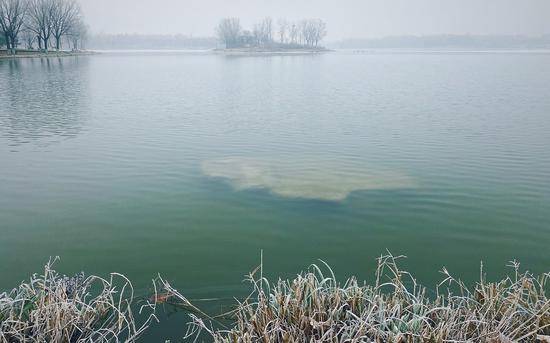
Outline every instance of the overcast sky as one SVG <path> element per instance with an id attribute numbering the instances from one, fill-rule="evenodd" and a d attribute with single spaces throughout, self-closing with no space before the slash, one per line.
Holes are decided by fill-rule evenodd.
<path id="1" fill-rule="evenodd" d="M 512 34 L 531 35 L 550 34 L 550 0 L 80 0 L 88 23 L 93 33 L 153 33 L 168 34 L 179 33 L 196 36 L 210 36 L 214 34 L 214 28 L 220 18 L 231 16 L 241 17 L 243 25 L 248 26 L 262 17 L 270 16 L 276 19 L 282 17 L 290 19 L 309 18 L 322 18 L 328 23 L 329 40 L 364 37 L 369 38 L 393 35 L 462 34 Z"/>

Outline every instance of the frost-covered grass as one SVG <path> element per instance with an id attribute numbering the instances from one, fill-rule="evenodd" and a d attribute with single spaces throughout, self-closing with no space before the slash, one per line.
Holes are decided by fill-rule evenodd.
<path id="1" fill-rule="evenodd" d="M 330 267 L 313 265 L 306 271 L 289 280 L 281 280 L 271 283 L 263 277 L 262 264 L 247 277 L 251 285 L 251 294 L 244 299 L 236 300 L 232 311 L 210 316 L 159 276 L 154 282 L 154 295 L 140 304 L 136 302 L 131 282 L 121 275 L 112 273 L 108 278 L 81 274 L 71 277 L 61 276 L 52 269 L 52 263 L 47 263 L 43 275 L 35 275 L 10 292 L 0 294 L 0 342 L 136 342 L 155 319 L 156 304 L 174 305 L 188 310 L 191 319 L 185 340 L 228 342 L 477 342 L 497 343 L 520 342 L 550 342 L 550 301 L 548 297 L 550 273 L 535 276 L 526 272 L 520 272 L 519 264 L 512 262 L 509 276 L 497 282 L 490 282 L 485 279 L 482 268 L 480 281 L 470 288 L 443 269 L 442 282 L 432 288 L 429 294 L 426 288 L 418 284 L 412 275 L 400 269 L 398 263 L 400 258 L 389 254 L 379 258 L 377 270 L 371 283 L 360 282 L 354 277 L 338 283 Z M 135 310 L 141 313 L 138 320 L 134 314 Z"/>
<path id="2" fill-rule="evenodd" d="M 251 296 L 236 304 L 236 310 L 226 314 L 231 320 L 229 327 L 225 329 L 196 313 L 190 314 L 193 320 L 187 338 L 193 338 L 199 332 L 206 333 L 214 342 L 495 342 L 550 342 L 550 302 L 548 298 L 548 273 L 536 277 L 528 273 L 521 273 L 517 263 L 511 263 L 512 272 L 510 276 L 496 283 L 486 281 L 483 276 L 475 286 L 469 287 L 443 270 L 443 281 L 435 287 L 435 294 L 429 297 L 425 287 L 418 285 L 414 278 L 398 266 L 399 257 L 389 255 L 380 257 L 374 281 L 371 285 L 360 283 L 353 277 L 342 283 L 338 282 L 328 266 L 321 268 L 314 265 L 307 271 L 290 280 L 280 280 L 272 284 L 262 277 L 259 269 L 247 277 L 252 286 Z M 167 285 L 168 292 L 185 304 L 187 299 Z"/>
<path id="3" fill-rule="evenodd" d="M 115 342 L 120 341 L 135 342 L 155 318 L 154 314 L 155 304 L 147 302 L 137 310 L 144 313 L 145 319 L 139 323 L 134 316 L 135 304 L 132 283 L 122 275 L 114 273 L 107 278 L 96 276 L 86 276 L 82 273 L 71 277 L 59 275 L 52 267 L 52 261 L 45 266 L 43 275 L 35 275 L 10 292 L 0 293 L 0 342 Z"/>

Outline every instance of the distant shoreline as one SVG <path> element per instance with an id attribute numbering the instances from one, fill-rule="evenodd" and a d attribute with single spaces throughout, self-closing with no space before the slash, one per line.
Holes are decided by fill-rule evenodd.
<path id="1" fill-rule="evenodd" d="M 7 59 L 30 58 L 37 58 L 60 57 L 78 56 L 89 55 L 93 55 L 98 54 L 98 52 L 92 51 L 54 51 L 44 52 L 32 50 L 17 50 L 15 55 L 7 54 L 7 50 L 0 50 L 0 59 Z"/>

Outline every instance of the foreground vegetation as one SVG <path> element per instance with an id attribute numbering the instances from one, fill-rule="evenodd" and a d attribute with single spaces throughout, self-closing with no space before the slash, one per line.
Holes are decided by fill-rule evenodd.
<path id="1" fill-rule="evenodd" d="M 520 274 L 519 265 L 513 262 L 514 275 L 496 283 L 491 283 L 482 278 L 471 290 L 444 270 L 445 279 L 436 287 L 433 297 L 428 296 L 426 287 L 419 286 L 410 274 L 399 269 L 396 257 L 390 255 L 379 258 L 374 285 L 361 284 L 353 277 L 342 284 L 338 283 L 331 270 L 326 266 L 328 276 L 317 266 L 291 280 L 280 280 L 273 285 L 261 277 L 256 279 L 253 273 L 248 277 L 253 286 L 253 293 L 230 313 L 234 323 L 229 329 L 215 330 L 209 321 L 192 314 L 194 320 L 192 334 L 205 330 L 216 342 L 500 342 L 550 342 L 550 301 L 547 296 L 550 273 L 535 277 L 527 273 Z"/>
<path id="2" fill-rule="evenodd" d="M 474 287 L 468 287 L 443 270 L 444 280 L 431 291 L 419 285 L 411 275 L 398 267 L 400 257 L 389 255 L 379 258 L 374 281 L 371 285 L 360 283 L 353 277 L 340 284 L 328 266 L 321 268 L 315 265 L 292 280 L 280 280 L 273 284 L 264 279 L 261 265 L 248 276 L 253 292 L 245 299 L 236 302 L 234 310 L 218 316 L 212 316 L 203 312 L 167 282 L 160 278 L 155 281 L 154 297 L 141 305 L 140 311 L 150 311 L 147 319 L 138 325 L 132 313 L 133 296 L 130 282 L 118 274 L 113 274 L 109 280 L 79 276 L 71 278 L 60 276 L 47 266 L 43 276 L 35 276 L 10 293 L 0 295 L 0 340 L 11 342 L 35 342 L 134 341 L 152 324 L 157 303 L 169 304 L 188 310 L 191 320 L 185 339 L 211 340 L 215 342 L 488 342 L 550 342 L 550 307 L 548 273 L 536 277 L 528 273 L 520 273 L 519 264 L 512 262 L 512 275 L 496 283 L 486 281 L 481 270 L 481 279 Z M 92 283 L 99 283 L 99 291 L 93 292 Z M 123 285 L 115 286 L 115 278 L 121 279 Z"/>
<path id="3" fill-rule="evenodd" d="M 155 318 L 155 303 L 146 302 L 140 305 L 135 302 L 133 289 L 130 281 L 120 274 L 113 273 L 106 279 L 96 276 L 87 276 L 80 274 L 70 277 L 59 275 L 52 267 L 52 261 L 45 266 L 43 275 L 33 275 L 28 282 L 23 283 L 12 291 L 0 294 L 0 342 L 113 342 L 123 340 L 131 342 L 139 338 Z M 134 315 L 135 307 L 145 318 L 139 325 Z"/>

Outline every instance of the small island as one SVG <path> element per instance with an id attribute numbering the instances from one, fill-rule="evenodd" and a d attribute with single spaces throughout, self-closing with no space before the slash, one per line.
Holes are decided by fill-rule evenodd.
<path id="1" fill-rule="evenodd" d="M 221 20 L 216 29 L 216 33 L 219 41 L 224 46 L 213 51 L 228 54 L 261 54 L 318 53 L 330 51 L 324 47 L 320 43 L 327 34 L 326 23 L 320 19 L 306 19 L 294 22 L 283 19 L 278 19 L 276 30 L 272 18 L 268 17 L 253 26 L 252 30 L 243 29 L 239 18 L 225 18 Z"/>

